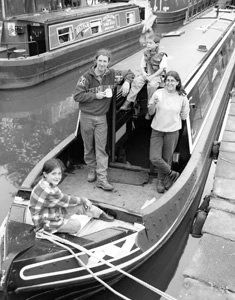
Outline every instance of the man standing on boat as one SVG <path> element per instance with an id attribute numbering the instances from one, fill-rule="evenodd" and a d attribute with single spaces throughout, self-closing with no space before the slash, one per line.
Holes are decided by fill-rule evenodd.
<path id="1" fill-rule="evenodd" d="M 101 49 L 96 53 L 94 66 L 79 78 L 74 95 L 74 100 L 79 102 L 79 108 L 81 112 L 80 121 L 81 134 L 84 142 L 84 159 L 89 169 L 87 181 L 94 182 L 97 178 L 97 182 L 96 186 L 107 191 L 113 191 L 113 186 L 108 181 L 107 177 L 108 161 L 108 156 L 106 152 L 107 136 L 107 122 L 106 115 L 110 106 L 112 95 L 112 90 L 115 85 L 123 81 L 122 90 L 122 95 L 125 96 L 129 93 L 130 85 L 134 77 L 134 73 L 129 70 L 124 72 L 108 68 L 111 57 L 109 50 Z"/>

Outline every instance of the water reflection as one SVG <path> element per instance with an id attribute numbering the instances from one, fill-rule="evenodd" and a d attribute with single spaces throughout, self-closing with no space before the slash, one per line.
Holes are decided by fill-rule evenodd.
<path id="1" fill-rule="evenodd" d="M 1 132 L 0 141 L 0 165 L 7 169 L 7 171 L 14 185 L 18 185 L 21 184 L 26 175 L 41 158 L 57 145 L 71 133 L 75 131 L 77 119 L 77 103 L 75 103 L 71 95 L 64 100 L 56 101 L 52 98 L 50 102 L 38 103 L 38 105 L 31 110 L 27 110 L 27 104 L 21 101 L 19 102 L 12 100 L 0 103 L 0 128 Z M 23 106 L 25 109 L 21 110 Z"/>

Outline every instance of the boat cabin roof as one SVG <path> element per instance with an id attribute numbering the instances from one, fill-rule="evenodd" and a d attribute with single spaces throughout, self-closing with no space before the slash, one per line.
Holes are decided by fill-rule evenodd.
<path id="1" fill-rule="evenodd" d="M 177 30 L 163 36 L 160 43 L 160 50 L 166 53 L 168 57 L 168 65 L 167 70 L 176 70 L 180 75 L 183 85 L 185 86 L 201 62 L 208 56 L 213 47 L 214 43 L 222 37 L 225 30 L 232 22 L 234 17 L 234 13 L 227 12 L 221 13 L 219 18 L 215 18 L 215 11 L 211 10 L 210 12 Z M 139 62 L 143 54 L 143 50 L 142 50 L 116 64 L 114 68 L 126 70 L 126 66 L 131 66 L 130 67 L 134 73 L 138 74 L 139 70 Z M 205 51 L 201 50 L 199 46 L 205 46 Z M 182 53 L 185 53 L 185 55 L 182 60 Z"/>
<path id="2" fill-rule="evenodd" d="M 76 9 L 68 9 L 60 11 L 50 12 L 37 13 L 28 15 L 23 15 L 11 18 L 18 21 L 23 21 L 29 23 L 29 22 L 45 24 L 50 24 L 61 23 L 62 21 L 66 21 L 98 15 L 110 12 L 131 8 L 137 7 L 137 6 L 133 4 L 123 3 L 112 3 L 104 5 L 84 7 Z"/>

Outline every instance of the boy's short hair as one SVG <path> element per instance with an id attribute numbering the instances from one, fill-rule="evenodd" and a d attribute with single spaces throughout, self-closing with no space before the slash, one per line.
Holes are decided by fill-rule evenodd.
<path id="1" fill-rule="evenodd" d="M 160 37 L 156 35 L 155 35 L 153 39 L 154 42 L 156 43 L 160 43 Z"/>
<path id="2" fill-rule="evenodd" d="M 153 34 L 148 35 L 146 36 L 146 40 L 152 40 L 156 43 L 160 43 L 161 37 L 160 36 L 153 33 Z"/>
<path id="3" fill-rule="evenodd" d="M 95 57 L 95 61 L 100 55 L 105 56 L 109 57 L 108 58 L 108 61 L 112 60 L 111 59 L 111 51 L 107 49 L 101 49 L 97 51 Z"/>

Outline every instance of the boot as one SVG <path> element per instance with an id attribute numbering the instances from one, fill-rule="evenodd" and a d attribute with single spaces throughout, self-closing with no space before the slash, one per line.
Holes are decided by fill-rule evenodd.
<path id="1" fill-rule="evenodd" d="M 88 173 L 87 181 L 90 182 L 94 182 L 96 179 L 96 173 L 95 169 L 90 169 Z"/>
<path id="2" fill-rule="evenodd" d="M 130 109 L 131 102 L 127 100 L 126 100 L 122 106 L 121 105 L 120 110 L 125 110 L 125 111 Z"/>
<path id="3" fill-rule="evenodd" d="M 180 174 L 179 173 L 175 171 L 171 171 L 164 179 L 164 185 L 166 190 L 168 190 L 173 184 L 177 179 L 178 178 Z"/>
<path id="4" fill-rule="evenodd" d="M 103 190 L 108 191 L 112 191 L 114 189 L 113 185 L 110 184 L 107 179 L 103 180 L 98 180 L 96 186 L 103 189 Z"/>
<path id="5" fill-rule="evenodd" d="M 165 191 L 165 187 L 162 180 L 158 179 L 157 182 L 157 187 L 156 185 L 157 189 L 157 192 L 160 193 L 164 193 Z"/>

